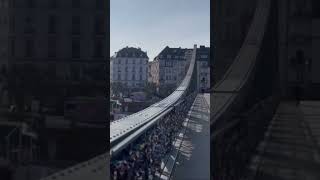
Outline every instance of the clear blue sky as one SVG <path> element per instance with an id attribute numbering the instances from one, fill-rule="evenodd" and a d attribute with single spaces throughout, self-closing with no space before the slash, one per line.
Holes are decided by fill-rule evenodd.
<path id="1" fill-rule="evenodd" d="M 147 51 L 150 61 L 166 46 L 173 47 L 192 48 L 193 44 L 210 46 L 210 0 L 110 0 L 110 47 L 110 52 L 111 56 L 120 49 L 127 46 L 140 47 L 143 51 Z"/>

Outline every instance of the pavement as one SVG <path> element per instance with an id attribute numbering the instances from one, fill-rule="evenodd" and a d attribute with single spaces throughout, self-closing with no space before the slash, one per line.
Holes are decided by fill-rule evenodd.
<path id="1" fill-rule="evenodd" d="M 281 102 L 273 119 L 270 124 L 264 140 L 259 146 L 250 167 L 252 173 L 250 178 L 246 179 L 263 180 L 320 180 L 320 101 L 302 101 L 297 107 L 295 102 L 286 102 Z"/>
<path id="2" fill-rule="evenodd" d="M 198 94 L 196 98 L 193 106 L 190 111 L 190 115 L 188 123 L 178 158 L 176 164 L 175 170 L 172 177 L 173 180 L 209 180 L 210 178 L 210 120 L 209 116 L 210 96 L 209 94 Z"/>

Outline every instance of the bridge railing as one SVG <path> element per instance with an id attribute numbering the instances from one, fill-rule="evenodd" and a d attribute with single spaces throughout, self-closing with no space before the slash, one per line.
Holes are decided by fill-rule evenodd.
<path id="1" fill-rule="evenodd" d="M 145 132 L 151 127 L 159 120 L 165 115 L 169 113 L 173 107 L 179 103 L 179 100 L 183 99 L 189 92 L 192 86 L 190 86 L 192 79 L 195 79 L 195 73 L 194 69 L 196 61 L 196 53 L 197 47 L 195 44 L 189 67 L 185 77 L 181 83 L 175 91 L 166 98 L 156 103 L 145 109 L 134 114 L 124 118 L 111 123 L 110 128 L 110 140 L 111 148 L 110 152 L 112 157 L 123 149 Z"/>
<path id="2" fill-rule="evenodd" d="M 271 93 L 268 98 L 255 102 L 256 97 L 254 93 L 257 80 L 257 68 L 260 67 L 266 52 L 264 46 L 269 29 L 271 25 L 272 5 L 277 1 L 269 0 L 258 0 L 254 16 L 246 37 L 234 61 L 222 78 L 213 88 L 211 111 L 211 162 L 211 177 L 215 180 L 237 180 L 244 176 L 246 166 L 258 142 L 263 135 L 266 125 L 271 118 L 277 105 L 277 99 Z"/>

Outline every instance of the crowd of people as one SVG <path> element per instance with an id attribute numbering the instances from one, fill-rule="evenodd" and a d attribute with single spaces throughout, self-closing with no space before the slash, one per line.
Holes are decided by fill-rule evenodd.
<path id="1" fill-rule="evenodd" d="M 148 130 L 147 130 L 146 134 L 140 137 L 130 146 L 125 149 L 116 159 L 112 160 L 110 169 L 111 175 L 111 180 L 154 180 L 156 176 L 161 174 L 161 162 L 166 156 L 172 150 L 174 141 L 177 134 L 183 126 L 183 122 L 185 119 L 192 104 L 195 97 L 194 93 L 185 98 L 183 102 L 177 106 L 168 114 L 157 122 L 157 124 Z"/>

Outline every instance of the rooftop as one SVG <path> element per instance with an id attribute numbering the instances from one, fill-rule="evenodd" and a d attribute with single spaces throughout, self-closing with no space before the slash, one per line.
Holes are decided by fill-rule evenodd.
<path id="1" fill-rule="evenodd" d="M 147 53 L 143 51 L 139 48 L 131 47 L 126 47 L 118 51 L 115 55 L 115 57 L 120 57 L 137 58 L 148 58 Z"/>
<path id="2" fill-rule="evenodd" d="M 159 54 L 155 59 L 168 59 L 181 60 L 185 60 L 185 52 L 188 50 L 192 50 L 190 49 L 184 48 L 178 47 L 180 48 L 171 48 L 168 46 L 166 46 Z"/>

